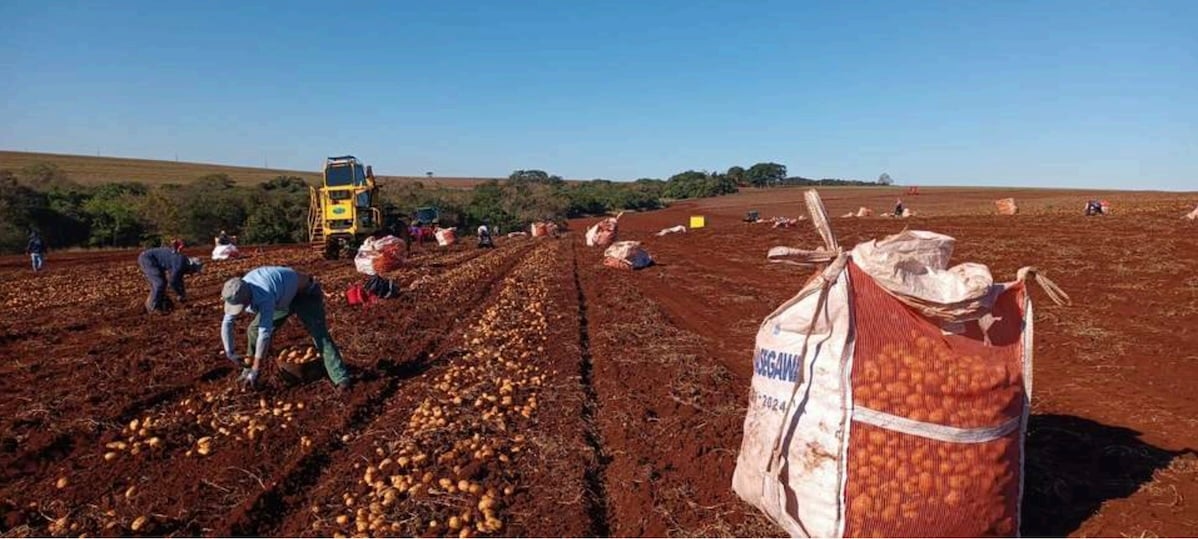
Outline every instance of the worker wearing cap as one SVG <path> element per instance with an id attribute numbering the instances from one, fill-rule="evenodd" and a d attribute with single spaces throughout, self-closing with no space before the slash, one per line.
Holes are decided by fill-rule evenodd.
<path id="1" fill-rule="evenodd" d="M 160 247 L 146 250 L 141 252 L 138 257 L 138 264 L 144 276 L 150 285 L 150 292 L 145 303 L 145 308 L 148 313 L 166 310 L 169 302 L 166 296 L 166 288 L 168 283 L 177 295 L 180 302 L 186 302 L 186 292 L 183 280 L 185 275 L 199 273 L 202 268 L 202 264 L 198 258 L 189 258 L 171 247 Z"/>
<path id="2" fill-rule="evenodd" d="M 247 310 L 255 315 L 247 331 L 249 350 L 253 357 L 252 366 L 244 368 L 238 380 L 251 388 L 256 387 L 262 362 L 269 352 L 272 334 L 292 313 L 296 314 L 311 337 L 315 348 L 321 352 L 326 370 L 331 380 L 339 390 L 348 389 L 350 379 L 338 349 L 328 330 L 321 287 L 312 275 L 304 274 L 287 267 L 267 266 L 250 271 L 242 278 L 233 278 L 225 282 L 221 295 L 226 305 L 222 325 L 222 343 L 227 358 L 241 365 L 241 358 L 235 354 L 233 342 L 235 317 Z"/>

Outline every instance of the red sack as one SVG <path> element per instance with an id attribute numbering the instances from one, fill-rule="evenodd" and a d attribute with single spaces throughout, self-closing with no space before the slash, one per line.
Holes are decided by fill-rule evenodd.
<path id="1" fill-rule="evenodd" d="M 378 298 L 375 296 L 360 283 L 351 286 L 346 293 L 347 302 L 351 305 L 368 305 L 377 302 Z"/>

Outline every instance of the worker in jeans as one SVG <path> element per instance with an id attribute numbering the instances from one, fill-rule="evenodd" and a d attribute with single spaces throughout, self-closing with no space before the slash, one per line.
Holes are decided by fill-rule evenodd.
<path id="1" fill-rule="evenodd" d="M 145 303 L 147 313 L 166 311 L 171 307 L 166 292 L 168 284 L 174 291 L 180 302 L 186 302 L 186 293 L 184 285 L 184 276 L 201 272 L 202 264 L 198 258 L 189 258 L 170 247 L 160 247 L 142 251 L 138 257 L 138 265 L 150 286 L 150 291 Z"/>
<path id="2" fill-rule="evenodd" d="M 33 269 L 34 272 L 39 272 L 43 266 L 46 249 L 44 241 L 36 231 L 30 232 L 29 240 L 27 244 L 26 253 L 30 255 Z"/>
<path id="3" fill-rule="evenodd" d="M 315 348 L 321 353 L 328 376 L 340 392 L 346 392 L 350 384 L 350 378 L 337 347 L 328 330 L 321 287 L 312 275 L 301 273 L 287 267 L 267 266 L 254 269 L 241 278 L 232 278 L 225 282 L 222 292 L 225 308 L 221 333 L 225 356 L 243 368 L 238 381 L 247 388 L 257 389 L 263 360 L 267 359 L 274 330 L 293 314 L 297 316 L 312 339 Z M 233 343 L 235 318 L 247 310 L 255 315 L 247 330 L 248 349 L 253 358 L 251 366 L 246 366 L 235 352 Z"/>

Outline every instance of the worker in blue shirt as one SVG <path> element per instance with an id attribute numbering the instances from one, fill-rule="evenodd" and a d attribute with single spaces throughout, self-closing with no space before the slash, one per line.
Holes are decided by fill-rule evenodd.
<path id="1" fill-rule="evenodd" d="M 27 244 L 26 253 L 30 255 L 34 272 L 39 272 L 43 267 L 46 250 L 45 242 L 36 231 L 30 231 L 29 240 Z"/>
<path id="2" fill-rule="evenodd" d="M 319 284 L 312 275 L 300 273 L 288 267 L 266 266 L 252 270 L 241 278 L 232 278 L 225 282 L 222 292 L 225 308 L 221 334 L 225 354 L 228 359 L 243 367 L 239 382 L 252 389 L 257 387 L 263 360 L 268 357 L 273 332 L 292 314 L 296 314 L 311 337 L 315 348 L 321 352 L 325 368 L 331 380 L 340 392 L 348 390 L 350 378 L 337 347 L 328 331 L 322 291 Z M 245 367 L 233 349 L 234 319 L 247 310 L 255 315 L 247 331 L 249 353 L 253 356 L 252 365 Z"/>
<path id="3" fill-rule="evenodd" d="M 198 273 L 202 268 L 202 264 L 198 258 L 189 258 L 170 247 L 160 247 L 146 250 L 139 253 L 138 264 L 150 286 L 150 292 L 145 303 L 145 308 L 148 313 L 167 310 L 169 303 L 166 293 L 168 282 L 182 303 L 186 301 L 186 291 L 184 285 L 184 276 L 189 274 Z"/>

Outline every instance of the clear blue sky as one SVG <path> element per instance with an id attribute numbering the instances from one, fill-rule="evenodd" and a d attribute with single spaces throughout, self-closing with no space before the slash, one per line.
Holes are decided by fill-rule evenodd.
<path id="1" fill-rule="evenodd" d="M 874 179 L 884 170 L 901 182 L 924 184 L 1024 185 L 1198 189 L 1198 1 L 1118 2 L 991 1 L 777 2 L 628 1 L 324 2 L 6 0 L 0 3 L 1 148 L 181 160 L 316 170 L 324 156 L 353 152 L 384 174 L 505 175 L 515 168 L 539 168 L 571 178 L 665 177 L 688 168 L 713 170 L 771 160 L 788 165 L 791 175 Z"/>

